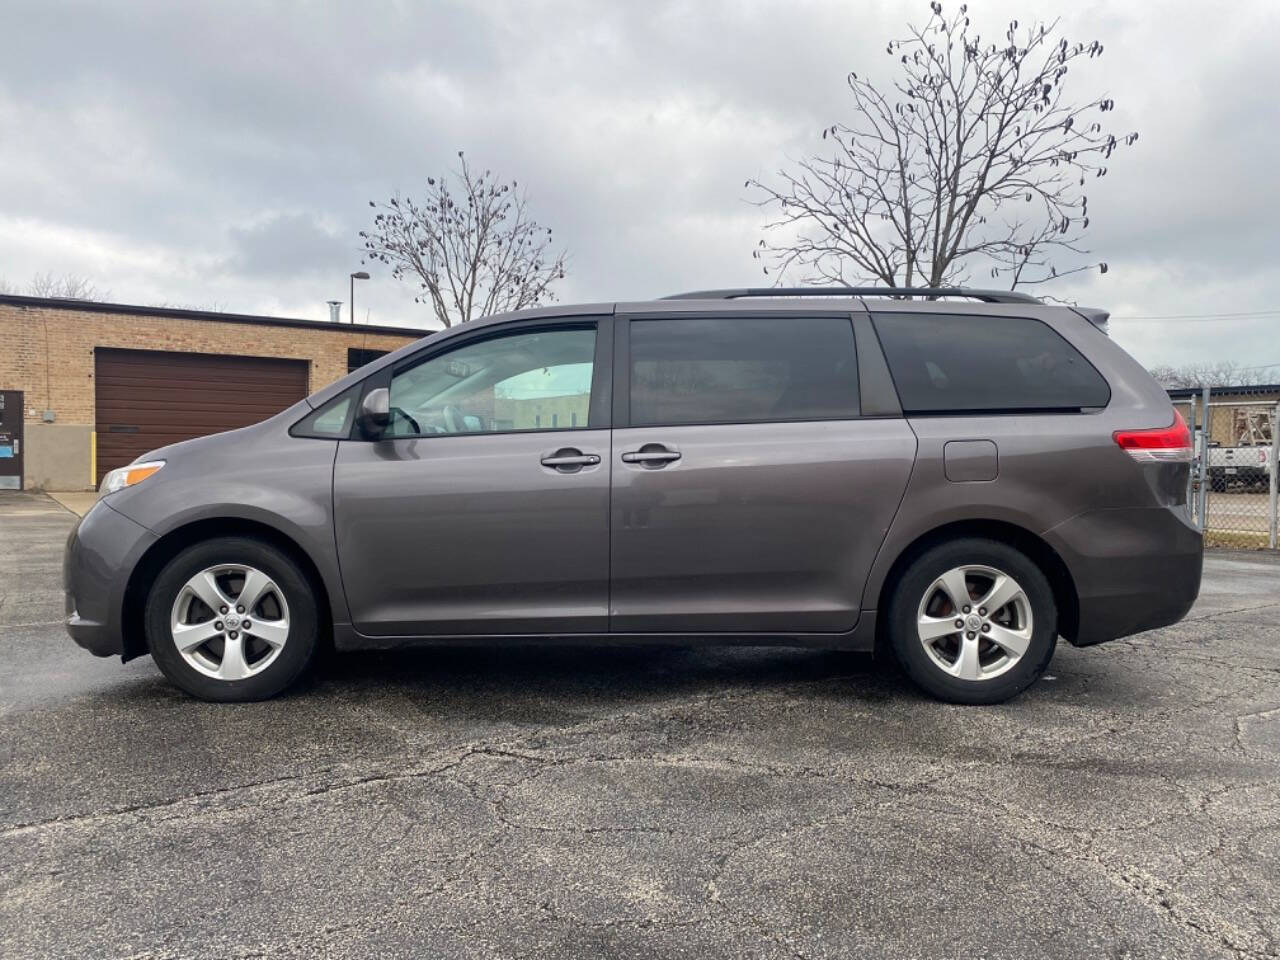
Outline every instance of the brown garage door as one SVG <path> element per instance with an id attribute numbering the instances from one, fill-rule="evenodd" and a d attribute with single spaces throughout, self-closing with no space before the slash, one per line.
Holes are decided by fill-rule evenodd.
<path id="1" fill-rule="evenodd" d="M 106 472 L 160 446 L 259 422 L 303 398 L 307 391 L 308 367 L 307 361 L 169 352 L 99 349 L 95 351 L 95 380 L 98 483 Z"/>

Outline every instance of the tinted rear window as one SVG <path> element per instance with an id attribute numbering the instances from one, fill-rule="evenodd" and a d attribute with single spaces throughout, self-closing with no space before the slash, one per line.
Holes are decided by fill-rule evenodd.
<path id="1" fill-rule="evenodd" d="M 1109 387 L 1100 374 L 1080 353 L 1049 326 L 1037 320 L 1016 317 L 919 314 L 877 314 L 873 319 L 905 413 L 1040 410 L 1069 410 L 1105 406 L 1110 398 Z"/>
<path id="2" fill-rule="evenodd" d="M 681 318 L 632 321 L 630 329 L 631 379 L 631 423 L 638 426 L 852 418 L 858 416 L 858 386 L 852 325 L 848 317 L 758 318 Z"/>

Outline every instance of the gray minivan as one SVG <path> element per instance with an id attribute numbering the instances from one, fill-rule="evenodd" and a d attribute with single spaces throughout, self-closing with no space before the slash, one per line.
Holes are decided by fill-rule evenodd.
<path id="1" fill-rule="evenodd" d="M 1178 621 L 1199 592 L 1203 542 L 1187 511 L 1191 435 L 1154 379 L 1105 334 L 1103 312 L 1043 304 L 1025 294 L 944 289 L 780 288 L 701 292 L 647 302 L 544 308 L 488 318 L 440 332 L 379 359 L 259 425 L 168 446 L 106 476 L 99 501 L 70 536 L 64 565 L 69 634 L 96 655 L 152 656 L 170 681 L 199 698 L 227 701 L 267 698 L 290 686 L 324 643 L 346 650 L 461 640 L 503 642 L 773 643 L 869 651 L 887 647 L 923 689 L 950 702 L 993 703 L 1016 695 L 1044 672 L 1060 636 L 1082 647 Z"/>

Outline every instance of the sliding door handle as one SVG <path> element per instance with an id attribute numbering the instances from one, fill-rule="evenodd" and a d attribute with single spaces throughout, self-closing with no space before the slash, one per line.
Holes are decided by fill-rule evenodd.
<path id="1" fill-rule="evenodd" d="M 662 444 L 653 443 L 643 445 L 639 450 L 625 452 L 621 455 L 621 459 L 624 463 L 637 464 L 651 468 L 657 468 L 681 459 L 681 453 L 677 450 L 669 448 Z"/>
<path id="2" fill-rule="evenodd" d="M 664 463 L 679 460 L 681 456 L 680 452 L 670 451 L 641 452 L 622 453 L 622 462 L 633 463 Z"/>

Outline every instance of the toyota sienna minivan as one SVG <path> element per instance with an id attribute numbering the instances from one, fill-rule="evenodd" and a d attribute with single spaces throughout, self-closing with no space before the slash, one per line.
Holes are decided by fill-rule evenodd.
<path id="1" fill-rule="evenodd" d="M 130 659 L 149 653 L 171 682 L 201 699 L 236 702 L 271 697 L 294 682 L 325 643 L 340 651 L 439 642 L 535 643 L 567 640 L 683 644 L 779 644 L 867 651 L 887 648 L 925 692 L 955 703 L 994 703 L 1016 695 L 1044 673 L 1059 637 L 1083 647 L 1172 623 L 1185 615 L 1199 592 L 1203 542 L 1187 511 L 1191 435 L 1154 379 L 1104 333 L 1104 312 L 1044 304 L 1026 294 L 964 290 L 795 288 L 699 292 L 648 302 L 544 308 L 488 318 L 434 334 L 381 358 L 258 425 L 163 447 L 104 477 L 100 499 L 69 537 L 65 561 L 67 629 L 90 652 Z"/>

